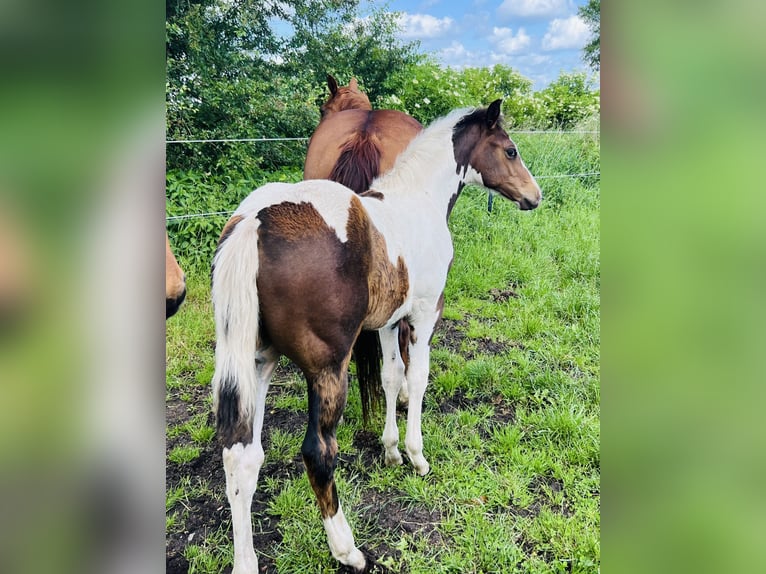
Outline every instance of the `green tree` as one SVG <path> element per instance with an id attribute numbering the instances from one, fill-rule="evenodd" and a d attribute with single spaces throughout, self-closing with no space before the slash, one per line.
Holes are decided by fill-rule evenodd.
<path id="1" fill-rule="evenodd" d="M 170 139 L 212 139 L 266 137 L 308 137 L 319 120 L 318 103 L 326 96 L 325 79 L 328 72 L 336 74 L 341 82 L 356 74 L 372 98 L 377 96 L 389 73 L 417 60 L 417 44 L 402 44 L 396 37 L 397 26 L 395 16 L 380 9 L 364 18 L 359 17 L 359 0 L 290 0 L 264 3 L 253 0 L 169 0 L 166 8 L 167 110 L 167 134 Z M 258 169 L 278 169 L 284 165 L 300 165 L 306 149 L 299 144 L 233 146 L 227 142 L 169 146 L 167 155 L 169 167 L 225 173 L 235 170 L 250 173 Z"/>
<path id="2" fill-rule="evenodd" d="M 595 71 L 600 71 L 600 0 L 589 0 L 587 4 L 578 8 L 578 14 L 586 23 L 589 27 L 593 36 L 587 45 L 583 48 L 583 60 Z"/>
<path id="3" fill-rule="evenodd" d="M 333 74 L 343 85 L 353 76 L 357 78 L 370 99 L 374 101 L 387 93 L 386 86 L 388 76 L 395 70 L 400 70 L 423 59 L 418 53 L 418 42 L 402 43 L 397 36 L 399 26 L 395 14 L 378 9 L 363 17 L 352 11 L 334 14 L 334 20 L 318 14 L 316 7 L 312 6 L 293 21 L 294 33 L 287 41 L 280 73 L 293 77 L 304 77 L 313 83 L 324 87 L 327 73 Z"/>

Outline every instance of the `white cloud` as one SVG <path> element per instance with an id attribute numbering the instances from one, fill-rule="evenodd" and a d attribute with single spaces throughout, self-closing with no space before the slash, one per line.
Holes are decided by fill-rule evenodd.
<path id="1" fill-rule="evenodd" d="M 571 0 L 504 0 L 497 10 L 498 15 L 510 18 L 520 18 L 537 19 L 552 18 L 556 16 L 561 16 L 571 12 L 574 9 Z"/>
<path id="2" fill-rule="evenodd" d="M 433 38 L 442 36 L 451 30 L 455 20 L 449 17 L 439 18 L 425 14 L 414 14 L 402 13 L 399 18 L 399 23 L 402 29 L 401 36 L 406 39 L 411 38 L 416 39 Z"/>
<path id="3" fill-rule="evenodd" d="M 578 16 L 575 15 L 565 19 L 555 19 L 550 23 L 547 31 L 542 40 L 542 46 L 544 50 L 555 50 L 578 49 L 582 48 L 587 42 L 591 35 L 590 30 L 586 23 Z"/>
<path id="4" fill-rule="evenodd" d="M 449 46 L 438 51 L 438 59 L 446 65 L 459 69 L 465 67 L 478 67 L 486 65 L 486 57 L 479 52 L 469 50 L 461 43 L 457 41 L 453 41 Z"/>
<path id="5" fill-rule="evenodd" d="M 505 27 L 499 28 L 494 26 L 492 34 L 489 39 L 491 43 L 495 46 L 498 51 L 505 53 L 516 53 L 526 48 L 530 45 L 531 39 L 524 29 L 520 28 L 515 36 L 510 28 Z"/>

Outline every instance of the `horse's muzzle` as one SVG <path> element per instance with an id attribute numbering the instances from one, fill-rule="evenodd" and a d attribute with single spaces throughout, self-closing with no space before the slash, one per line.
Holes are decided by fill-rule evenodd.
<path id="1" fill-rule="evenodd" d="M 519 209 L 522 210 L 531 210 L 537 208 L 539 205 L 541 198 L 531 200 L 527 197 L 523 197 L 518 203 Z"/>
<path id="2" fill-rule="evenodd" d="M 186 289 L 184 289 L 178 296 L 169 298 L 166 297 L 166 319 L 171 317 L 177 312 L 184 300 L 186 295 Z"/>

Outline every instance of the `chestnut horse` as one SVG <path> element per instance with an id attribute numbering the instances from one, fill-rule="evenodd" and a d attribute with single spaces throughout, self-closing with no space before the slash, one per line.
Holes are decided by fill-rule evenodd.
<path id="1" fill-rule="evenodd" d="M 391 172 L 374 180 L 370 193 L 360 195 L 336 182 L 316 179 L 293 184 L 270 183 L 254 191 L 242 202 L 222 231 L 212 267 L 212 296 L 216 328 L 215 370 L 212 382 L 217 434 L 222 443 L 227 495 L 231 507 L 234 545 L 234 574 L 255 574 L 259 569 L 252 538 L 251 503 L 265 455 L 261 443 L 267 388 L 280 356 L 285 355 L 301 369 L 308 383 L 308 424 L 301 451 L 311 485 L 318 502 L 331 553 L 338 561 L 361 573 L 373 563 L 357 547 L 338 498 L 334 478 L 338 455 L 336 428 L 346 403 L 349 363 L 355 338 L 363 330 L 378 331 L 383 351 L 383 388 L 387 402 L 383 440 L 386 464 L 402 464 L 398 443 L 395 401 L 405 373 L 400 349 L 399 326 L 404 319 L 412 330 L 407 340 L 409 401 L 405 449 L 418 474 L 427 474 L 430 466 L 422 454 L 421 409 L 429 371 L 429 340 L 443 304 L 442 294 L 454 252 L 447 218 L 465 184 L 480 184 L 503 195 L 524 210 L 536 208 L 541 200 L 541 191 L 500 122 L 500 99 L 487 108 L 456 110 L 424 130 L 400 156 Z"/>
<path id="2" fill-rule="evenodd" d="M 177 262 L 171 248 L 168 236 L 166 231 L 166 261 L 165 265 L 166 269 L 166 320 L 177 312 L 185 298 L 186 293 L 185 280 L 185 276 L 181 268 Z"/>
<path id="3" fill-rule="evenodd" d="M 369 100 L 358 88 L 356 79 L 352 78 L 348 87 L 338 87 L 334 78 L 328 74 L 328 85 L 331 94 L 330 98 L 321 108 L 322 118 L 309 142 L 304 168 L 304 179 L 328 179 L 339 182 L 359 193 L 366 191 L 375 177 L 390 170 L 396 158 L 423 128 L 417 120 L 402 112 L 394 110 L 372 110 Z"/>
<path id="4" fill-rule="evenodd" d="M 327 76 L 328 87 L 330 91 L 330 98 L 319 108 L 322 119 L 329 113 L 351 109 L 372 110 L 371 104 L 366 94 L 359 89 L 356 78 L 351 79 L 348 86 L 343 86 L 339 87 L 334 77 L 329 74 Z"/>

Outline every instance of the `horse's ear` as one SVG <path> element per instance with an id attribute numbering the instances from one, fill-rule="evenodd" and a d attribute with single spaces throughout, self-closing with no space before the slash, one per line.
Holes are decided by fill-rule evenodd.
<path id="1" fill-rule="evenodd" d="M 359 91 L 358 86 L 357 79 L 354 77 L 352 77 L 349 83 L 349 88 L 353 91 Z"/>
<path id="2" fill-rule="evenodd" d="M 486 125 L 490 130 L 495 128 L 498 122 L 500 115 L 501 111 L 502 99 L 497 99 L 489 105 L 487 110 L 486 121 Z"/>
<path id="3" fill-rule="evenodd" d="M 338 86 L 337 82 L 333 76 L 328 73 L 327 76 L 327 81 L 328 87 L 332 96 L 334 96 L 338 90 Z"/>

